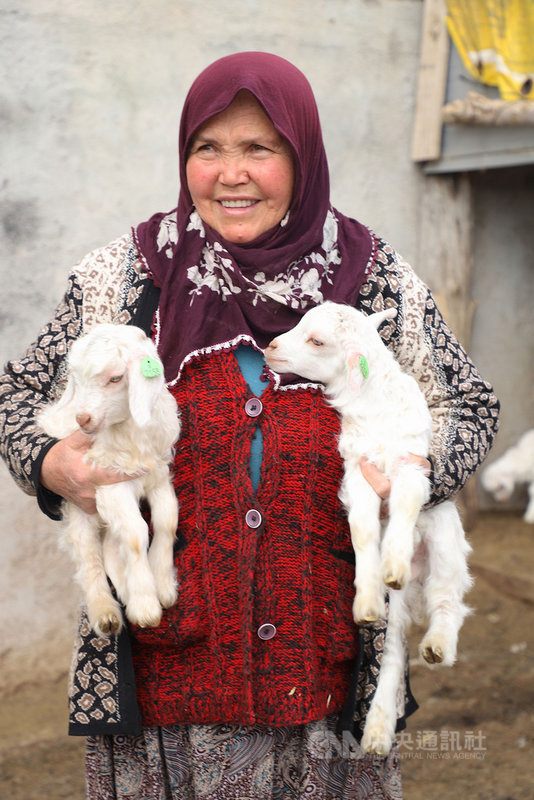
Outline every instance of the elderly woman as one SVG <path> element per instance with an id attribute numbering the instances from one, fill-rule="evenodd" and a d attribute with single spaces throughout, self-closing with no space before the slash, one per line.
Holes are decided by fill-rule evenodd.
<path id="1" fill-rule="evenodd" d="M 95 512 L 94 485 L 120 480 L 122 475 L 88 467 L 82 459 L 91 439 L 79 432 L 61 441 L 48 440 L 34 426 L 37 409 L 60 391 L 65 355 L 78 336 L 100 321 L 136 324 L 154 336 L 182 416 L 182 433 L 175 457 L 175 484 L 181 508 L 175 557 L 180 588 L 177 604 L 165 612 L 158 628 L 129 627 L 118 637 L 98 638 L 82 616 L 71 683 L 71 733 L 87 735 L 88 798 L 275 798 L 401 798 L 397 749 L 386 758 L 365 756 L 355 743 L 380 663 L 383 632 L 360 637 L 351 615 L 354 570 L 347 520 L 337 497 L 343 467 L 337 450 L 338 418 L 319 392 L 294 376 L 278 385 L 264 367 L 262 351 L 273 337 L 291 328 L 308 308 L 327 299 L 352 304 L 367 313 L 396 305 L 397 320 L 384 326 L 383 339 L 425 392 L 435 422 L 430 465 L 434 504 L 457 492 L 488 452 L 497 425 L 498 403 L 444 323 L 427 288 L 389 244 L 330 205 L 328 170 L 315 100 L 306 78 L 286 60 L 264 53 L 241 53 L 216 61 L 196 79 L 186 99 L 180 126 L 180 192 L 177 210 L 157 214 L 115 242 L 86 256 L 72 272 L 67 292 L 54 317 L 22 359 L 9 364 L 1 386 L 4 408 L 16 409 L 4 427 L 2 452 L 15 478 L 50 517 L 58 518 L 61 497 Z M 338 735 L 346 722 L 355 736 L 347 750 Z"/>

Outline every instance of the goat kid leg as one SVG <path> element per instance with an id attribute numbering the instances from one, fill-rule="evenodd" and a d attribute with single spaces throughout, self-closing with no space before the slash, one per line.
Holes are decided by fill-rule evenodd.
<path id="1" fill-rule="evenodd" d="M 173 548 L 178 522 L 178 504 L 174 488 L 170 483 L 166 470 L 159 485 L 147 493 L 147 498 L 151 508 L 153 532 L 153 537 L 148 556 L 149 562 L 154 578 L 159 602 L 163 608 L 170 608 L 177 600 L 177 583 L 174 565 L 174 555 Z"/>
<path id="2" fill-rule="evenodd" d="M 395 589 L 400 589 L 409 582 L 411 575 L 411 562 L 415 548 L 415 525 L 422 506 L 427 499 L 429 491 L 428 480 L 419 469 L 411 465 L 400 466 L 392 482 L 389 504 L 389 520 L 384 533 L 381 550 L 382 555 L 381 564 L 381 573 L 385 584 L 389 587 Z"/>
<path id="3" fill-rule="evenodd" d="M 127 590 L 125 566 L 116 540 L 105 527 L 104 534 L 102 543 L 105 571 L 112 583 L 118 598 L 125 605 L 127 596 Z"/>
<path id="4" fill-rule="evenodd" d="M 377 686 L 365 723 L 361 745 L 364 752 L 383 756 L 387 755 L 391 749 L 395 736 L 397 713 L 397 696 L 402 683 L 405 664 L 404 632 L 409 623 L 409 617 L 405 603 L 405 589 L 389 593 L 389 610 L 386 637 Z"/>
<path id="5" fill-rule="evenodd" d="M 139 511 L 138 496 L 131 485 L 135 481 L 130 481 L 97 488 L 96 498 L 98 511 L 108 528 L 108 533 L 114 540 L 124 566 L 125 584 L 123 588 L 127 619 L 143 628 L 157 626 L 161 619 L 161 606 L 158 599 L 153 575 L 148 562 L 148 528 Z"/>
<path id="6" fill-rule="evenodd" d="M 119 632 L 122 626 L 122 615 L 120 606 L 112 595 L 105 570 L 100 529 L 100 520 L 98 515 L 88 515 L 76 506 L 70 504 L 65 507 L 64 516 L 66 523 L 63 538 L 75 559 L 77 566 L 76 578 L 82 590 L 87 607 L 88 618 L 93 629 L 99 634 L 105 636 Z"/>
<path id="7" fill-rule="evenodd" d="M 377 621 L 385 616 L 385 594 L 380 575 L 380 524 L 379 517 L 380 499 L 362 475 L 358 466 L 355 470 L 346 472 L 340 494 L 341 499 L 348 511 L 348 518 L 352 543 L 355 553 L 355 582 L 356 595 L 353 605 L 353 616 L 356 623 L 363 624 Z"/>
<path id="8" fill-rule="evenodd" d="M 456 659 L 458 637 L 460 629 L 469 609 L 463 602 L 464 596 L 472 584 L 467 565 L 467 556 L 471 549 L 466 540 L 461 521 L 454 503 L 446 502 L 421 513 L 419 525 L 428 554 L 428 574 L 423 587 L 426 609 L 430 621 L 428 629 L 419 647 L 420 656 L 428 663 L 451 666 Z"/>

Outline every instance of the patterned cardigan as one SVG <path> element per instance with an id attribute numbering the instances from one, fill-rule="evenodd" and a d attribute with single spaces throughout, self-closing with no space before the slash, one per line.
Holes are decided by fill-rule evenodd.
<path id="1" fill-rule="evenodd" d="M 358 307 L 365 312 L 381 310 L 385 304 L 398 307 L 397 319 L 382 326 L 381 335 L 403 368 L 416 378 L 426 397 L 434 421 L 431 454 L 433 491 L 430 503 L 436 503 L 456 493 L 487 455 L 497 428 L 499 405 L 489 384 L 484 382 L 439 314 L 431 294 L 406 262 L 385 242 L 377 238 L 376 258 L 359 295 Z M 61 392 L 65 369 L 65 357 L 73 341 L 97 322 L 135 323 L 149 331 L 159 295 L 144 269 L 130 233 L 85 257 L 71 273 L 66 293 L 52 319 L 21 359 L 9 362 L 0 383 L 0 451 L 17 483 L 29 494 L 36 494 L 42 510 L 53 518 L 60 518 L 59 498 L 43 489 L 38 480 L 42 459 L 53 442 L 35 427 L 35 412 Z M 71 689 L 72 733 L 104 732 L 111 733 L 130 732 L 140 725 L 135 703 L 135 681 L 131 666 L 127 633 L 114 640 L 99 639 L 88 628 L 86 620 L 82 619 L 80 640 L 75 655 Z M 375 684 L 383 637 L 373 635 L 372 647 L 367 646 L 367 682 Z M 370 702 L 372 695 L 360 679 L 359 696 Z"/>

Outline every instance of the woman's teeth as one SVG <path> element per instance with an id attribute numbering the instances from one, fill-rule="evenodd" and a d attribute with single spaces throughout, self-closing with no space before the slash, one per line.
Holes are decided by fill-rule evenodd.
<path id="1" fill-rule="evenodd" d="M 254 200 L 222 200 L 221 203 L 223 207 L 232 208 L 242 208 L 252 206 L 257 202 Z"/>

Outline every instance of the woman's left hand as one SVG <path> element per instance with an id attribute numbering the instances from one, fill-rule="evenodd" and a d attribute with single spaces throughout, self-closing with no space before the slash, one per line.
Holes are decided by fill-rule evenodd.
<path id="1" fill-rule="evenodd" d="M 384 518 L 388 516 L 387 501 L 389 497 L 391 489 L 391 484 L 390 479 L 381 472 L 374 464 L 364 457 L 360 461 L 360 468 L 364 477 L 378 495 L 383 500 L 380 517 Z M 429 460 L 423 457 L 410 453 L 403 459 L 407 463 L 412 463 L 421 466 L 424 470 L 426 476 L 430 476 L 431 465 Z"/>

